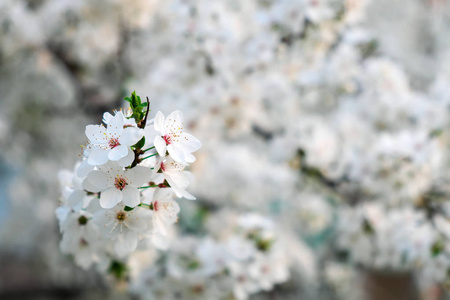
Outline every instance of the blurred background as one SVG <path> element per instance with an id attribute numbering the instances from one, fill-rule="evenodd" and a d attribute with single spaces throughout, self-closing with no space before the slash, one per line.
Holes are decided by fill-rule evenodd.
<path id="1" fill-rule="evenodd" d="M 196 178 L 190 190 L 198 201 L 179 200 L 181 212 L 174 240 L 215 236 L 225 215 L 239 216 L 254 212 L 277 224 L 275 235 L 285 240 L 279 251 L 284 260 L 273 259 L 273 265 L 282 264 L 289 270 L 289 278 L 270 288 L 246 295 L 251 299 L 450 299 L 446 290 L 450 285 L 450 115 L 450 3 L 445 0 L 259 0 L 244 1 L 132 0 L 0 0 L 0 247 L 0 299 L 155 299 L 155 293 L 135 287 L 131 292 L 101 275 L 95 268 L 83 270 L 59 250 L 60 235 L 55 214 L 61 195 L 57 174 L 60 169 L 72 170 L 86 142 L 85 125 L 101 123 L 103 112 L 126 106 L 122 99 L 133 91 L 151 102 L 152 116 L 160 110 L 166 115 L 177 108 L 183 112 L 186 126 L 203 144 L 191 169 Z M 158 299 L 221 299 L 203 288 L 216 285 L 214 277 L 204 277 L 201 289 L 188 295 L 181 287 L 176 295 Z M 166 289 L 177 289 L 177 283 L 164 285 Z"/>

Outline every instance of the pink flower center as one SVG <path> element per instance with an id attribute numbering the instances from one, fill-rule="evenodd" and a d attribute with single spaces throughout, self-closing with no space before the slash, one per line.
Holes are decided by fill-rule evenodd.
<path id="1" fill-rule="evenodd" d="M 158 201 L 155 201 L 153 204 L 153 209 L 154 211 L 158 211 Z"/>
<path id="2" fill-rule="evenodd" d="M 127 183 L 125 179 L 126 178 L 120 177 L 116 177 L 115 180 L 115 184 L 114 184 L 117 189 L 122 190 L 126 187 Z"/>
<path id="3" fill-rule="evenodd" d="M 171 143 L 171 137 L 167 135 L 164 135 L 163 138 L 166 143 L 166 145 L 172 144 Z"/>
<path id="4" fill-rule="evenodd" d="M 164 162 L 163 164 L 162 162 L 160 167 L 163 172 L 165 172 L 165 167 Z"/>
<path id="5" fill-rule="evenodd" d="M 112 149 L 120 145 L 120 144 L 117 138 L 111 138 L 109 141 L 109 147 Z"/>

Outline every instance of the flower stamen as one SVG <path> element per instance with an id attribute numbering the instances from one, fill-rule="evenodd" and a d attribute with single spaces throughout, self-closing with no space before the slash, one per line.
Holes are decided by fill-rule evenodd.
<path id="1" fill-rule="evenodd" d="M 114 184 L 116 188 L 122 191 L 126 186 L 128 184 L 125 178 L 121 177 L 117 177 L 115 178 L 115 182 Z"/>
<path id="2" fill-rule="evenodd" d="M 171 143 L 171 136 L 167 135 L 164 135 L 163 138 L 166 144 L 166 145 L 170 145 Z"/>
<path id="3" fill-rule="evenodd" d="M 110 148 L 113 149 L 118 146 L 120 145 L 119 140 L 116 138 L 111 138 L 108 143 Z"/>
<path id="4" fill-rule="evenodd" d="M 121 211 L 122 212 L 118 212 L 116 215 L 116 219 L 120 222 L 121 222 L 125 221 L 126 217 L 126 216 L 125 212 Z"/>

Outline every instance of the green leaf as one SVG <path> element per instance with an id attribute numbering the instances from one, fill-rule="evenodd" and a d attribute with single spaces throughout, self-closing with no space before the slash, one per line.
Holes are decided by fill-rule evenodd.
<path id="1" fill-rule="evenodd" d="M 141 103 L 141 99 L 138 95 L 137 96 L 135 91 L 131 92 L 131 97 L 125 97 L 124 100 L 130 103 L 130 109 L 131 107 L 133 113 L 131 117 L 135 119 L 136 123 L 140 124 L 141 119 L 142 121 L 145 116 L 145 112 L 143 110 L 147 105 L 147 103 Z"/>
<path id="2" fill-rule="evenodd" d="M 439 255 L 444 249 L 444 245 L 441 241 L 437 241 L 432 245 L 431 250 L 432 257 L 435 257 Z"/>
<path id="3" fill-rule="evenodd" d="M 257 249 L 258 249 L 263 252 L 267 252 L 269 250 L 273 243 L 273 240 L 267 239 L 258 238 L 256 242 Z"/>
<path id="4" fill-rule="evenodd" d="M 113 275 L 118 279 L 124 279 L 127 272 L 127 266 L 123 263 L 116 261 L 112 261 L 110 266 L 108 270 L 109 273 Z"/>
<path id="5" fill-rule="evenodd" d="M 438 137 L 444 132 L 443 129 L 435 129 L 433 130 L 429 133 L 429 137 L 432 138 Z"/>
<path id="6" fill-rule="evenodd" d="M 142 139 L 136 143 L 135 147 L 138 148 L 142 148 L 145 144 L 145 137 L 142 137 Z"/>
<path id="7" fill-rule="evenodd" d="M 374 228 L 372 226 L 368 220 L 364 218 L 363 222 L 362 227 L 365 233 L 369 234 L 370 235 L 374 234 L 375 232 Z"/>
<path id="8" fill-rule="evenodd" d="M 194 270 L 200 267 L 200 262 L 196 260 L 193 260 L 189 262 L 187 266 L 188 269 L 190 270 Z"/>

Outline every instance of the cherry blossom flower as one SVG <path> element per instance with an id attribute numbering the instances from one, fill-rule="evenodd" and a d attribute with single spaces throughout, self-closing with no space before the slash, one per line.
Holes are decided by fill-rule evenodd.
<path id="1" fill-rule="evenodd" d="M 91 221 L 92 215 L 87 212 L 82 211 L 78 213 L 71 213 L 61 226 L 61 230 L 64 234 L 60 246 L 62 252 L 66 254 L 70 254 L 74 255 L 76 263 L 85 269 L 89 268 L 92 264 L 98 260 L 98 253 L 100 244 L 99 227 Z"/>
<path id="2" fill-rule="evenodd" d="M 183 197 L 190 200 L 195 200 L 196 198 L 185 190 L 191 181 L 193 175 L 188 171 L 184 171 L 185 166 L 184 165 L 173 160 L 172 157 L 167 157 L 159 161 L 155 167 L 154 171 L 156 172 L 159 170 L 161 170 L 165 180 L 168 182 L 175 193 L 177 197 L 181 198 Z"/>
<path id="3" fill-rule="evenodd" d="M 90 125 L 86 126 L 85 133 L 89 140 L 90 153 L 87 162 L 91 165 L 102 165 L 109 161 L 118 161 L 126 157 L 128 162 L 132 158 L 133 153 L 130 148 L 131 146 L 136 144 L 144 135 L 144 131 L 125 123 L 123 114 L 120 110 L 114 117 L 110 118 L 106 128 L 102 125 Z"/>
<path id="4" fill-rule="evenodd" d="M 62 199 L 67 206 L 77 211 L 88 206 L 90 202 L 94 197 L 86 194 L 82 185 L 83 178 L 78 175 L 76 171 L 72 172 L 68 170 L 60 170 L 58 173 L 58 177 L 62 190 Z M 81 164 L 77 163 L 74 169 L 77 170 Z"/>
<path id="5" fill-rule="evenodd" d="M 130 211 L 125 211 L 125 205 L 121 204 L 110 209 L 97 211 L 94 215 L 93 220 L 99 227 L 102 232 L 103 236 L 112 242 L 114 252 L 117 256 L 122 258 L 129 254 L 137 248 L 138 238 L 138 234 L 143 232 L 147 229 L 146 216 L 146 210 L 137 208 Z"/>
<path id="6" fill-rule="evenodd" d="M 157 188 L 154 194 L 152 202 L 153 210 L 152 220 L 153 228 L 153 233 L 158 234 L 167 235 L 167 228 L 171 225 L 177 221 L 180 208 L 177 202 L 172 199 L 172 191 L 168 188 Z"/>
<path id="7" fill-rule="evenodd" d="M 110 162 L 99 169 L 89 173 L 83 183 L 84 188 L 91 192 L 101 192 L 100 199 L 100 204 L 102 208 L 110 209 L 122 201 L 126 206 L 133 207 L 137 206 L 140 202 L 140 195 L 138 187 L 141 187 L 144 183 L 148 182 L 152 175 L 151 169 L 141 166 L 137 166 L 131 169 L 125 169 L 112 162 Z"/>
<path id="8" fill-rule="evenodd" d="M 191 163 L 195 161 L 195 157 L 191 153 L 197 151 L 201 146 L 200 141 L 191 134 L 184 132 L 183 114 L 178 110 L 173 112 L 166 118 L 164 116 L 162 112 L 158 112 L 154 120 L 154 127 L 150 126 L 147 126 L 146 133 L 146 140 L 153 141 L 159 155 L 164 157 L 167 151 L 175 161 L 182 163 Z"/>

